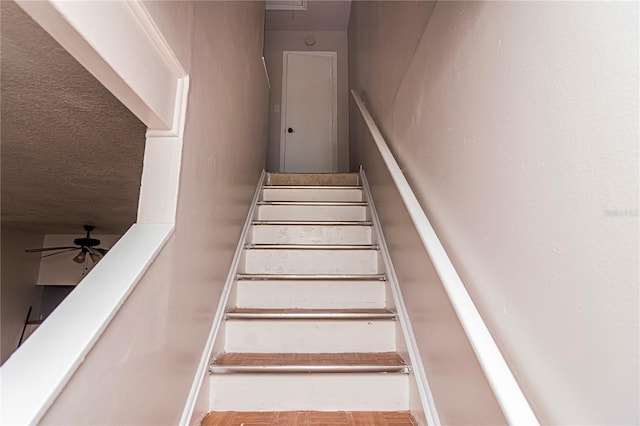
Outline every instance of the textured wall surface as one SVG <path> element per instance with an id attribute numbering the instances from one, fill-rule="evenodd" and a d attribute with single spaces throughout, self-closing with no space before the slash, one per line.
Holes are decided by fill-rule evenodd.
<path id="1" fill-rule="evenodd" d="M 0 344 L 0 364 L 4 362 L 15 349 L 20 337 L 29 306 L 34 307 L 30 318 L 38 318 L 40 312 L 41 294 L 42 288 L 36 286 L 38 275 L 40 260 L 39 256 L 23 252 L 25 248 L 41 246 L 45 235 L 39 233 L 12 229 L 3 227 L 0 231 L 1 243 L 0 251 L 1 255 L 0 299 L 1 303 L 0 334 L 1 339 Z"/>
<path id="2" fill-rule="evenodd" d="M 350 31 L 350 83 L 363 94 L 406 175 L 531 403 L 542 422 L 561 424 L 638 424 L 638 374 L 638 3 L 438 2 L 421 34 L 393 20 L 401 16 L 418 20 L 416 3 L 353 2 Z M 365 130 L 352 125 L 352 167 L 363 161 L 368 168 L 376 148 L 357 133 Z M 412 312 L 413 322 L 422 322 L 417 305 Z M 379 210 L 393 209 L 393 205 L 382 201 Z"/>
<path id="3" fill-rule="evenodd" d="M 190 72 L 191 83 L 184 143 L 176 229 L 174 234 L 75 374 L 52 408 L 43 419 L 43 424 L 73 424 L 152 425 L 174 425 L 178 423 L 208 335 L 216 308 L 249 205 L 266 158 L 267 109 L 268 91 L 261 58 L 263 38 L 264 4 L 259 2 L 152 2 L 147 7 L 179 58 L 192 61 L 183 65 Z"/>
<path id="4" fill-rule="evenodd" d="M 0 71 L 1 121 L 1 190 L 2 202 L 1 215 L 3 225 L 46 233 L 82 232 L 81 224 L 89 223 L 98 226 L 100 232 L 123 234 L 136 219 L 146 127 L 21 9 L 13 1 L 1 1 L 0 6 L 2 34 Z"/>
<path id="5" fill-rule="evenodd" d="M 337 58 L 338 76 L 337 80 L 338 106 L 337 116 L 338 144 L 338 171 L 344 172 L 349 170 L 349 125 L 348 96 L 348 62 L 347 31 L 266 31 L 264 51 L 271 87 L 270 94 L 268 163 L 268 171 L 279 171 L 280 163 L 280 148 L 282 111 L 274 113 L 274 105 L 282 106 L 283 51 L 337 51 Z M 316 38 L 315 46 L 310 47 L 305 45 L 305 38 L 308 34 Z"/>

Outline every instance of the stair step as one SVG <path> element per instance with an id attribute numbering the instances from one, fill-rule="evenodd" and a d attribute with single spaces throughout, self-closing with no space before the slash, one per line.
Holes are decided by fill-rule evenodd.
<path id="1" fill-rule="evenodd" d="M 238 319 L 230 318 L 224 321 L 225 337 L 224 352 L 275 353 L 332 353 L 355 352 L 391 352 L 396 351 L 396 321 L 392 318 L 366 319 L 287 319 L 283 318 L 273 319 Z"/>
<path id="2" fill-rule="evenodd" d="M 363 201 L 363 193 L 360 187 L 332 187 L 314 186 L 310 187 L 294 186 L 283 186 L 279 187 L 265 186 L 262 191 L 262 201 L 278 200 L 287 201 L 337 201 L 358 202 Z"/>
<path id="3" fill-rule="evenodd" d="M 418 424 L 408 411 L 384 411 L 380 412 L 346 411 L 333 412 L 329 411 L 304 411 L 260 412 L 217 411 L 208 413 L 202 422 L 201 426 L 257 425 L 264 426 L 277 426 L 329 425 L 352 426 L 374 425 L 379 426 L 414 426 Z"/>
<path id="4" fill-rule="evenodd" d="M 326 275 L 335 274 L 346 275 L 355 274 L 359 275 L 379 273 L 378 259 L 379 251 L 370 247 L 364 248 L 357 247 L 339 250 L 332 248 L 312 248 L 297 247 L 293 248 L 255 248 L 244 250 L 244 264 L 240 268 L 240 273 L 261 274 L 321 274 Z"/>
<path id="5" fill-rule="evenodd" d="M 291 281 L 373 281 L 371 280 L 383 281 L 387 280 L 385 274 L 252 274 L 240 273 L 236 275 L 237 280 L 246 280 L 261 281 L 268 280 Z"/>
<path id="6" fill-rule="evenodd" d="M 254 411 L 287 411 L 306 410 L 329 411 L 392 411 L 409 410 L 409 373 L 318 373 L 314 374 L 302 373 L 261 373 L 257 374 L 209 374 L 210 395 L 209 410 Z M 318 424 L 328 425 L 332 423 L 322 422 Z"/>
<path id="7" fill-rule="evenodd" d="M 257 205 L 257 216 L 253 219 L 260 220 L 293 221 L 368 221 L 366 204 L 360 203 L 344 203 L 340 204 L 318 203 L 309 203 L 305 204 L 297 203 L 288 203 L 284 202 L 278 203 L 269 202 Z"/>
<path id="8" fill-rule="evenodd" d="M 224 353 L 215 358 L 209 370 L 212 373 L 389 373 L 408 372 L 407 365 L 397 353 L 391 352 L 383 353 L 237 353 Z"/>
<path id="9" fill-rule="evenodd" d="M 268 308 L 288 308 L 327 309 L 354 308 L 369 309 L 384 308 L 386 304 L 386 293 L 384 277 L 380 279 L 335 279 L 331 280 L 321 279 L 297 279 L 287 276 L 285 280 L 271 277 L 264 279 L 239 279 L 236 283 L 236 306 L 241 307 Z"/>
<path id="10" fill-rule="evenodd" d="M 271 172 L 267 174 L 267 185 L 290 185 L 313 186 L 335 186 L 360 185 L 360 177 L 358 173 L 277 173 Z"/>
<path id="11" fill-rule="evenodd" d="M 253 244 L 316 244 L 331 245 L 340 244 L 354 245 L 372 244 L 372 233 L 371 226 L 355 226 L 351 224 L 346 225 L 342 224 L 335 225 L 319 224 L 272 224 L 261 224 L 252 226 L 250 235 L 248 240 Z"/>
<path id="12" fill-rule="evenodd" d="M 284 308 L 234 308 L 225 314 L 225 319 L 274 319 L 283 320 L 287 319 L 291 320 L 295 319 L 300 320 L 306 319 L 311 320 L 315 320 L 356 319 L 360 320 L 367 319 L 397 319 L 397 314 L 385 308 L 371 309 L 316 309 Z"/>

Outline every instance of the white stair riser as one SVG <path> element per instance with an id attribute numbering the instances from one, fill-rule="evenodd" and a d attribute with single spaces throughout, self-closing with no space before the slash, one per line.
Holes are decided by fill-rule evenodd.
<path id="1" fill-rule="evenodd" d="M 252 228 L 252 237 L 250 242 L 257 244 L 367 244 L 371 244 L 371 226 L 335 225 L 254 225 Z"/>
<path id="2" fill-rule="evenodd" d="M 277 353 L 326 353 L 349 352 L 393 352 L 396 348 L 396 332 L 395 321 L 391 320 L 226 320 L 225 325 L 225 352 Z"/>
<path id="3" fill-rule="evenodd" d="M 340 205 L 336 206 L 298 205 L 262 205 L 258 207 L 257 220 L 295 220 L 302 221 L 306 220 L 321 221 L 362 221 L 367 220 L 367 215 L 366 206 L 358 206 Z"/>
<path id="4" fill-rule="evenodd" d="M 253 249 L 245 251 L 245 258 L 244 273 L 253 274 L 378 274 L 378 252 L 374 250 L 312 250 L 290 249 Z"/>
<path id="5" fill-rule="evenodd" d="M 409 375 L 392 373 L 374 374 L 216 374 L 210 375 L 210 410 L 229 411 L 299 411 L 303 410 L 324 411 L 404 411 L 409 409 Z"/>
<path id="6" fill-rule="evenodd" d="M 386 294 L 385 281 L 238 281 L 236 303 L 238 307 L 267 308 L 321 308 L 336 309 L 359 308 L 384 308 Z"/>
<path id="7" fill-rule="evenodd" d="M 362 201 L 363 197 L 362 190 L 358 188 L 350 189 L 312 189 L 302 188 L 298 189 L 288 188 L 267 188 L 263 190 L 263 200 L 266 201 Z"/>

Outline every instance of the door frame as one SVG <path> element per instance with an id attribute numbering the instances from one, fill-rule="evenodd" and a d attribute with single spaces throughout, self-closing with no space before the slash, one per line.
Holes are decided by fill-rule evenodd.
<path id="1" fill-rule="evenodd" d="M 287 111 L 286 106 L 287 82 L 288 55 L 292 54 L 301 55 L 331 57 L 332 61 L 332 84 L 333 88 L 332 99 L 332 171 L 337 173 L 338 157 L 337 122 L 337 111 L 338 107 L 337 98 L 338 83 L 337 78 L 337 51 L 283 51 L 282 85 L 281 102 L 281 118 L 280 141 L 280 157 L 279 172 L 285 172 L 286 133 L 286 115 Z"/>

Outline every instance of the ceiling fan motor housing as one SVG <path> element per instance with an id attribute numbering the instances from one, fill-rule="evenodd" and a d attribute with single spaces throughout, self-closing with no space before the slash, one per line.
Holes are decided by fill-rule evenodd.
<path id="1" fill-rule="evenodd" d="M 101 242 L 99 239 L 91 238 L 89 233 L 96 227 L 92 225 L 84 225 L 83 227 L 86 232 L 86 236 L 82 238 L 78 238 L 74 239 L 75 247 L 68 246 L 58 247 L 48 247 L 29 249 L 24 250 L 29 253 L 40 253 L 42 252 L 57 251 L 54 253 L 44 255 L 41 257 L 47 257 L 67 252 L 69 251 L 80 250 L 80 252 L 72 259 L 77 263 L 85 263 L 87 253 L 95 264 L 103 256 L 110 250 L 97 247 Z"/>
<path id="2" fill-rule="evenodd" d="M 74 244 L 81 246 L 91 247 L 96 246 L 100 244 L 100 240 L 93 238 L 88 238 L 84 237 L 86 238 L 80 238 L 74 239 Z"/>
<path id="3" fill-rule="evenodd" d="M 83 227 L 86 232 L 86 237 L 82 238 L 78 238 L 74 240 L 74 244 L 84 247 L 92 247 L 96 246 L 100 244 L 100 240 L 96 239 L 90 237 L 90 233 L 96 226 L 84 224 Z"/>

